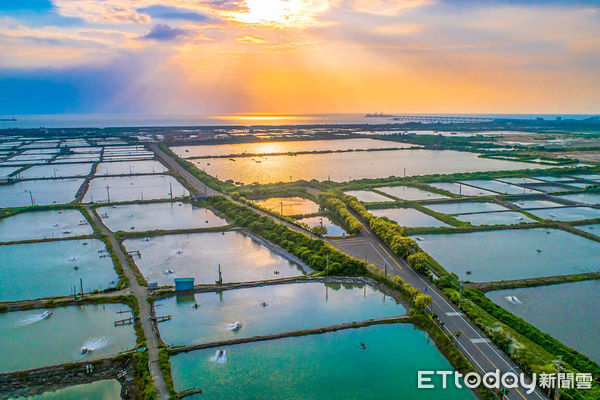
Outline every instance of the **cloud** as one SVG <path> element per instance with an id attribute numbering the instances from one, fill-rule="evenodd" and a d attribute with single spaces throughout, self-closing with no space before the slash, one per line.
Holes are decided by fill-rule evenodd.
<path id="1" fill-rule="evenodd" d="M 161 41 L 169 41 L 174 40 L 188 33 L 186 30 L 172 27 L 166 24 L 156 24 L 150 32 L 142 37 L 144 39 L 154 40 Z"/>
<path id="2" fill-rule="evenodd" d="M 152 18 L 163 19 L 170 19 L 185 20 L 200 23 L 205 23 L 214 22 L 211 17 L 199 12 L 181 8 L 159 5 L 155 5 L 136 9 L 139 12 L 151 16 Z"/>
<path id="3" fill-rule="evenodd" d="M 268 41 L 259 37 L 254 36 L 250 35 L 242 35 L 244 36 L 237 37 L 236 40 L 243 43 L 254 44 L 264 44 L 268 42 Z"/>
<path id="4" fill-rule="evenodd" d="M 404 11 L 406 11 L 433 3 L 433 0 L 353 0 L 353 6 L 355 11 L 370 14 L 385 16 L 394 16 Z"/>
<path id="5" fill-rule="evenodd" d="M 386 25 L 378 26 L 373 30 L 377 33 L 385 35 L 406 35 L 416 33 L 422 30 L 423 26 L 420 24 L 413 24 L 405 23 L 407 24 Z"/>

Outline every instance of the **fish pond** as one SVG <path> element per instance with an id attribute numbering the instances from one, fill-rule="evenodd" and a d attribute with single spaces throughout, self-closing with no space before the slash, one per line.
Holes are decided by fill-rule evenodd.
<path id="1" fill-rule="evenodd" d="M 269 398 L 341 400 L 356 399 L 383 399 L 398 396 L 408 399 L 422 398 L 422 393 L 415 385 L 418 370 L 452 370 L 451 366 L 424 333 L 407 324 L 395 324 L 345 330 L 336 332 L 237 345 L 227 347 L 226 357 L 213 362 L 216 349 L 200 350 L 171 357 L 172 373 L 176 390 L 182 390 L 192 387 L 201 387 L 205 393 L 190 398 L 199 399 L 265 399 Z M 444 400 L 475 399 L 473 393 L 466 389 L 459 390 L 452 386 L 447 389 L 432 389 L 427 392 L 427 398 Z M 361 349 L 359 343 L 364 343 L 367 349 Z"/>
<path id="2" fill-rule="evenodd" d="M 436 227 L 449 226 L 449 225 L 431 216 L 412 208 L 391 208 L 387 209 L 382 209 L 368 210 L 374 215 L 378 217 L 385 217 L 396 222 L 401 226 L 412 227 Z"/>
<path id="3" fill-rule="evenodd" d="M 403 200 L 407 200 L 416 201 L 420 200 L 441 199 L 445 199 L 449 197 L 436 193 L 427 191 L 415 187 L 405 186 L 390 186 L 388 187 L 378 187 L 377 190 Z"/>
<path id="4" fill-rule="evenodd" d="M 448 214 L 457 214 L 470 213 L 482 212 L 505 211 L 509 210 L 500 205 L 494 203 L 482 202 L 449 202 L 451 203 L 430 204 L 425 207 L 433 210 L 437 212 Z"/>
<path id="5" fill-rule="evenodd" d="M 516 201 L 511 201 L 511 203 L 519 207 L 519 208 L 527 210 L 532 209 L 547 208 L 562 207 L 565 205 L 547 200 L 518 200 Z"/>
<path id="6" fill-rule="evenodd" d="M 532 164 L 501 160 L 481 158 L 475 153 L 453 151 L 419 150 L 406 149 L 387 151 L 314 154 L 303 154 L 295 156 L 282 156 L 242 157 L 233 159 L 221 158 L 194 160 L 195 165 L 211 175 L 223 180 L 231 180 L 245 184 L 287 182 L 291 180 L 321 180 L 346 181 L 363 178 L 379 178 L 391 176 L 411 176 L 431 174 L 501 170 L 509 170 L 531 168 Z"/>
<path id="7" fill-rule="evenodd" d="M 600 209 L 596 209 L 589 207 L 562 207 L 563 208 L 529 210 L 530 213 L 540 218 L 561 221 L 570 221 L 591 219 L 600 218 Z"/>
<path id="8" fill-rule="evenodd" d="M 194 295 L 168 298 L 156 302 L 157 312 L 163 315 L 173 315 L 173 319 L 160 324 L 161 338 L 170 345 L 186 345 L 204 343 L 241 337 L 246 337 L 322 327 L 342 323 L 403 315 L 407 310 L 393 298 L 365 284 L 312 282 L 304 283 L 283 284 L 206 293 L 198 293 Z M 229 325 L 240 321 L 241 328 L 233 330 Z"/>
<path id="9" fill-rule="evenodd" d="M 95 176 L 112 175 L 124 175 L 147 174 L 155 174 L 167 172 L 169 171 L 161 162 L 154 160 L 145 160 L 143 161 L 130 161 L 108 162 L 102 162 L 98 164 L 96 171 Z"/>
<path id="10" fill-rule="evenodd" d="M 344 193 L 347 195 L 354 196 L 360 201 L 364 203 L 381 202 L 390 202 L 395 200 L 393 199 L 375 192 L 370 191 L 366 190 L 357 190 L 355 191 L 348 191 Z"/>
<path id="11" fill-rule="evenodd" d="M 23 181 L 6 185 L 0 185 L 0 208 L 15 207 L 19 207 L 35 205 L 66 204 L 74 201 L 77 191 L 83 182 L 83 179 L 52 179 L 48 180 L 39 180 Z"/>
<path id="12" fill-rule="evenodd" d="M 452 193 L 457 194 L 464 196 L 483 196 L 496 195 L 496 193 L 455 182 L 438 182 L 434 183 L 429 183 L 429 185 Z"/>
<path id="13" fill-rule="evenodd" d="M 3 355 L 0 359 L 0 372 L 39 367 L 46 365 L 75 361 L 101 358 L 134 348 L 136 341 L 133 325 L 115 327 L 113 322 L 131 314 L 119 314 L 118 311 L 130 310 L 129 306 L 122 304 L 103 304 L 97 305 L 89 304 L 87 305 L 0 313 L 0 346 L 3 350 Z M 92 350 L 82 354 L 82 347 Z"/>
<path id="14" fill-rule="evenodd" d="M 600 243 L 560 230 L 535 228 L 531 229 L 501 230 L 451 234 L 421 235 L 422 241 L 419 241 L 419 246 L 437 260 L 447 271 L 455 273 L 462 279 L 479 282 L 520 279 L 581 273 L 590 266 L 600 265 Z M 466 271 L 472 271 L 471 275 L 466 276 Z"/>
<path id="15" fill-rule="evenodd" d="M 594 205 L 600 204 L 600 193 L 595 193 L 589 192 L 591 193 L 581 193 L 566 195 L 559 196 L 558 198 L 570 200 L 575 202 L 587 204 Z"/>
<path id="16" fill-rule="evenodd" d="M 600 332 L 600 318 L 596 318 L 597 312 L 594 306 L 600 303 L 600 280 L 595 280 L 545 286 L 495 291 L 487 293 L 488 297 L 496 303 L 567 345 L 586 355 L 600 364 L 600 343 L 597 336 L 590 332 Z M 513 301 L 509 301 L 506 297 L 510 297 Z M 513 296 L 518 300 L 514 301 Z"/>
<path id="17" fill-rule="evenodd" d="M 346 235 L 346 231 L 341 227 L 326 217 L 316 216 L 314 217 L 309 217 L 303 218 L 298 220 L 298 222 L 306 224 L 310 227 L 320 226 L 321 225 L 327 229 L 327 233 L 323 236 L 342 236 Z"/>
<path id="18" fill-rule="evenodd" d="M 522 187 L 498 181 L 492 180 L 470 180 L 461 182 L 475 187 L 502 194 L 513 194 L 532 193 L 536 193 L 536 191 Z"/>
<path id="19" fill-rule="evenodd" d="M 60 210 L 38 211 L 21 213 L 7 218 L 0 218 L 0 242 L 40 239 L 57 238 L 91 235 L 93 230 L 81 212 L 77 210 L 66 209 L 68 210 Z"/>
<path id="20" fill-rule="evenodd" d="M 194 146 L 181 146 L 171 147 L 172 151 L 181 158 L 200 157 L 210 157 L 230 155 L 287 153 L 319 151 L 341 151 L 354 150 L 404 148 L 414 147 L 414 145 L 403 143 L 363 138 L 356 139 L 317 140 L 295 141 L 268 142 L 260 143 L 248 143 Z"/>
<path id="21" fill-rule="evenodd" d="M 102 290 L 115 285 L 118 278 L 113 266 L 111 258 L 106 255 L 104 242 L 94 239 L 66 240 L 60 241 L 4 245 L 0 247 L 0 301 L 10 301 L 40 298 L 54 296 L 66 296 L 71 294 L 73 286 L 80 290 L 80 279 L 82 280 L 84 291 L 89 292 L 96 289 Z"/>
<path id="22" fill-rule="evenodd" d="M 213 212 L 205 208 L 196 207 L 188 203 L 178 202 L 139 204 L 116 205 L 108 207 L 98 207 L 96 211 L 106 226 L 113 231 L 133 231 L 168 230 L 202 228 L 211 228 L 221 226 L 226 226 L 227 222 L 221 218 L 216 216 Z"/>
<path id="23" fill-rule="evenodd" d="M 250 237 L 236 231 L 228 232 L 208 232 L 204 233 L 168 235 L 143 239 L 128 239 L 123 242 L 128 251 L 141 251 L 141 258 L 135 257 L 135 261 L 148 282 L 157 282 L 161 285 L 174 285 L 173 278 L 183 278 L 194 277 L 196 284 L 213 284 L 218 278 L 218 266 L 220 265 L 224 282 L 237 282 L 261 280 L 294 276 L 299 276 L 304 274 L 300 266 L 289 261 Z"/>
<path id="24" fill-rule="evenodd" d="M 600 236 L 600 224 L 592 224 L 588 225 L 582 225 L 576 226 L 576 229 L 582 230 L 596 236 Z"/>
<path id="25" fill-rule="evenodd" d="M 478 213 L 458 215 L 459 216 L 454 217 L 461 221 L 468 222 L 475 226 L 484 225 L 512 225 L 527 222 L 536 222 L 536 221 L 519 212 L 508 211 L 504 212 L 500 212 Z"/>
<path id="26" fill-rule="evenodd" d="M 52 164 L 33 166 L 20 173 L 19 176 L 24 179 L 50 178 L 75 177 L 85 177 L 91 172 L 92 164 L 90 163 L 79 163 L 75 164 Z"/>
<path id="27" fill-rule="evenodd" d="M 296 215 L 313 214 L 319 212 L 319 205 L 312 201 L 301 197 L 275 197 L 267 199 L 255 200 L 253 202 L 262 207 L 275 211 L 284 215 Z"/>
<path id="28" fill-rule="evenodd" d="M 189 193 L 174 177 L 167 175 L 145 175 L 141 176 L 101 177 L 92 179 L 83 201 L 87 203 L 94 202 L 106 202 L 110 197 L 110 202 L 117 202 L 141 200 L 165 199 L 171 197 L 171 189 L 173 198 L 190 195 Z"/>

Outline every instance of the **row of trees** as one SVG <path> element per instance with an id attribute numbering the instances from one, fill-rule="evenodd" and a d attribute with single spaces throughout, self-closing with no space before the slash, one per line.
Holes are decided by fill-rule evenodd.
<path id="1" fill-rule="evenodd" d="M 320 193 L 318 199 L 319 203 L 323 206 L 331 210 L 336 213 L 339 218 L 343 221 L 347 228 L 349 233 L 354 234 L 359 233 L 362 225 L 348 210 L 344 202 L 339 199 L 331 193 Z"/>
<path id="2" fill-rule="evenodd" d="M 321 271 L 329 275 L 335 275 L 358 276 L 366 273 L 366 263 L 346 255 L 326 244 L 323 240 L 313 239 L 306 235 L 292 230 L 285 226 L 274 221 L 268 217 L 260 215 L 248 208 L 234 203 L 221 196 L 216 196 L 209 199 L 210 204 L 217 210 L 224 214 L 227 219 L 232 223 L 246 228 L 250 231 L 283 248 L 290 253 L 296 256 L 316 271 Z"/>

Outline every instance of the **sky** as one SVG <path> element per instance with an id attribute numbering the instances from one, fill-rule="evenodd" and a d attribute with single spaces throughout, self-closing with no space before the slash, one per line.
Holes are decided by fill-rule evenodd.
<path id="1" fill-rule="evenodd" d="M 23 114 L 108 113 L 191 115 L 222 113 L 363 113 L 367 112 L 432 113 L 600 113 L 600 1 L 484 0 L 0 0 L 0 115 Z"/>

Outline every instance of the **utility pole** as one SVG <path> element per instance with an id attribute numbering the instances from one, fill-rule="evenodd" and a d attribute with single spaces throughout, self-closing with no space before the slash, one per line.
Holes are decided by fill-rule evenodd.
<path id="1" fill-rule="evenodd" d="M 281 200 L 280 205 L 280 209 L 281 209 L 280 213 L 283 217 L 283 203 Z"/>
<path id="2" fill-rule="evenodd" d="M 169 182 L 170 186 L 170 190 L 169 195 L 170 193 L 171 202 L 173 201 L 173 197 L 172 186 L 172 182 Z"/>
<path id="3" fill-rule="evenodd" d="M 406 178 L 406 167 L 404 167 L 404 178 Z"/>
<path id="4" fill-rule="evenodd" d="M 461 307 L 462 297 L 463 290 L 463 286 L 462 281 L 459 281 L 459 299 L 458 308 L 460 311 Z"/>
<path id="5" fill-rule="evenodd" d="M 34 202 L 33 196 L 31 190 L 29 190 L 31 205 L 33 206 L 35 205 Z"/>
<path id="6" fill-rule="evenodd" d="M 388 278 L 387 277 L 387 262 L 385 262 L 384 265 L 384 277 Z"/>
<path id="7" fill-rule="evenodd" d="M 562 355 L 560 357 L 559 355 L 557 360 L 553 360 L 552 363 L 555 364 L 556 368 L 556 385 L 555 389 L 554 400 L 559 400 L 560 398 L 560 382 L 559 377 L 561 369 Z"/>
<path id="8" fill-rule="evenodd" d="M 106 186 L 107 198 L 107 203 L 110 203 L 110 196 L 109 189 L 109 185 Z"/>

